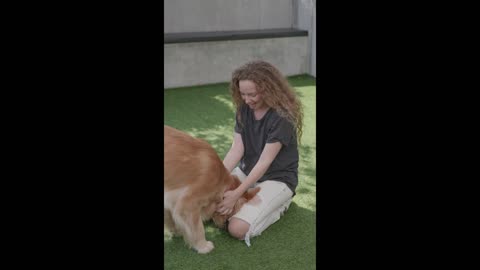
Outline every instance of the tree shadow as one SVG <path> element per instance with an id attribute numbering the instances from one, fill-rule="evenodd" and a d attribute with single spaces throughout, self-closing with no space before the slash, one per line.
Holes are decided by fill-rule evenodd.
<path id="1" fill-rule="evenodd" d="M 316 150 L 314 147 L 305 145 L 300 145 L 299 148 L 299 155 L 300 157 L 299 166 L 301 170 L 301 173 L 309 176 L 315 178 L 316 176 L 316 170 L 315 166 L 316 166 L 315 162 L 312 160 L 315 158 Z"/>
<path id="2" fill-rule="evenodd" d="M 292 76 L 288 77 L 288 80 L 291 86 L 296 87 L 314 86 L 316 85 L 316 81 L 315 78 L 307 74 L 304 74 L 300 75 Z"/>
<path id="3" fill-rule="evenodd" d="M 231 145 L 233 139 L 235 110 L 230 95 L 228 82 L 218 84 L 202 86 L 168 89 L 164 91 L 164 123 L 168 125 L 183 131 L 197 138 L 205 139 L 215 150 L 221 159 L 225 156 Z M 311 195 L 315 193 L 316 165 L 312 160 L 315 156 L 316 147 L 305 144 L 299 144 L 299 185 L 296 193 L 300 194 Z M 310 86 L 314 85 L 310 76 L 304 75 L 289 77 L 292 86 Z"/>
<path id="4" fill-rule="evenodd" d="M 230 147 L 233 138 L 235 110 L 231 98 L 229 90 L 229 82 L 209 85 L 166 89 L 164 91 L 164 124 L 183 131 L 195 137 L 203 139 L 210 143 L 220 156 L 224 156 Z M 308 75 L 289 76 L 289 81 L 293 87 L 312 86 L 316 85 L 312 81 L 312 77 Z M 299 96 L 302 96 L 301 91 L 296 91 Z"/>
<path id="5" fill-rule="evenodd" d="M 206 255 L 199 255 L 194 251 L 188 248 L 181 237 L 170 237 L 167 232 L 164 236 L 164 249 L 165 269 L 189 269 L 193 267 L 197 269 L 230 269 L 233 264 L 245 268 L 258 269 L 260 261 L 250 259 L 255 252 L 262 254 L 262 261 L 268 262 L 268 266 L 273 269 L 278 268 L 282 269 L 289 265 L 293 265 L 300 269 L 315 269 L 315 232 L 316 215 L 315 198 L 316 176 L 315 163 L 311 161 L 315 153 L 315 147 L 307 145 L 299 145 L 300 164 L 299 171 L 299 184 L 297 188 L 297 193 L 289 209 L 281 219 L 272 225 L 258 237 L 252 238 L 252 247 L 247 247 L 243 241 L 236 240 L 225 231 L 217 228 L 210 222 L 205 223 L 206 239 L 215 243 L 215 250 Z M 195 137 L 206 140 L 217 152 L 222 159 L 230 147 L 233 139 L 235 111 L 231 99 L 228 83 L 221 83 L 212 85 L 170 89 L 164 90 L 164 124 L 181 130 Z M 313 86 L 310 76 L 301 75 L 288 78 L 293 87 Z"/>
<path id="6" fill-rule="evenodd" d="M 195 137 L 203 139 L 210 143 L 220 156 L 224 156 L 230 147 L 233 138 L 234 122 L 235 113 L 228 88 L 228 83 L 225 83 L 212 85 L 182 88 L 168 89 L 164 91 L 164 124 L 175 128 L 185 132 Z"/>

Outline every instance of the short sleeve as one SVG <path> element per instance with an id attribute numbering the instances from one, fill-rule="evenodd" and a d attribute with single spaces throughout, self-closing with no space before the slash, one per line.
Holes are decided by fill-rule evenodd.
<path id="1" fill-rule="evenodd" d="M 289 121 L 282 117 L 279 117 L 272 122 L 272 126 L 270 127 L 267 135 L 267 139 L 266 143 L 270 143 L 279 142 L 284 146 L 288 146 L 292 139 L 293 138 L 295 137 L 294 128 L 292 124 Z"/>
<path id="2" fill-rule="evenodd" d="M 235 115 L 235 129 L 234 127 L 235 132 L 241 134 L 243 130 L 243 129 L 238 121 L 238 115 Z"/>
<path id="3" fill-rule="evenodd" d="M 245 125 L 247 115 L 246 113 L 246 109 L 245 105 L 243 105 L 240 107 L 240 111 L 237 111 L 235 115 L 235 126 L 234 128 L 235 132 L 240 134 L 243 132 L 244 126 L 238 120 L 238 115 L 240 114 L 242 121 Z"/>

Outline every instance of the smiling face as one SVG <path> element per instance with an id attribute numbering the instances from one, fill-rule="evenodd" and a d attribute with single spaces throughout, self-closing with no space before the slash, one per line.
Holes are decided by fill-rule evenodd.
<path id="1" fill-rule="evenodd" d="M 266 108 L 267 107 L 264 101 L 263 100 L 262 95 L 257 91 L 255 83 L 249 80 L 240 80 L 239 83 L 239 88 L 240 94 L 244 102 L 253 110 L 261 110 Z"/>

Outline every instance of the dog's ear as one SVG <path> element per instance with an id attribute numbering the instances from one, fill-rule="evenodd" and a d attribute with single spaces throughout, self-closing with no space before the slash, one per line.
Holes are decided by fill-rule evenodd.
<path id="1" fill-rule="evenodd" d="M 256 187 L 248 190 L 238 199 L 234 206 L 234 208 L 232 212 L 228 217 L 229 218 L 238 212 L 242 206 L 250 200 L 260 191 L 260 187 Z"/>
<path id="2" fill-rule="evenodd" d="M 230 176 L 231 176 L 233 180 L 230 185 L 227 189 L 228 190 L 234 190 L 239 186 L 241 185 L 241 181 L 239 179 L 236 175 L 231 174 Z"/>
<path id="3" fill-rule="evenodd" d="M 214 223 L 217 227 L 221 229 L 225 229 L 226 227 L 226 222 L 228 218 L 226 215 L 222 215 L 218 213 L 214 213 L 212 216 L 212 219 Z"/>
<path id="4" fill-rule="evenodd" d="M 249 189 L 246 193 L 245 192 L 244 199 L 245 197 L 247 201 L 251 200 L 260 190 L 262 188 L 258 187 L 257 187 Z"/>
<path id="5" fill-rule="evenodd" d="M 235 175 L 231 174 L 231 178 L 232 177 L 234 181 L 233 181 L 235 186 L 237 187 L 241 185 L 241 182 L 237 175 Z"/>
<path id="6" fill-rule="evenodd" d="M 229 218 L 238 212 L 243 205 L 248 201 L 245 197 L 240 197 L 235 204 L 232 212 L 228 218 Z"/>

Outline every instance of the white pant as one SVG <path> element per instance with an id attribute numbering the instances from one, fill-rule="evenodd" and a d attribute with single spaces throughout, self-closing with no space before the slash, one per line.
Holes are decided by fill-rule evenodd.
<path id="1" fill-rule="evenodd" d="M 257 186 L 261 188 L 259 192 L 255 195 L 259 197 L 260 201 L 253 200 L 243 205 L 241 209 L 234 215 L 232 217 L 238 218 L 250 224 L 249 230 L 245 236 L 245 241 L 248 247 L 250 244 L 250 238 L 261 234 L 268 227 L 280 219 L 281 215 L 287 210 L 292 200 L 293 193 L 286 184 L 277 181 L 268 180 L 260 183 L 256 183 L 253 187 Z M 247 176 L 237 167 L 230 173 L 235 175 L 243 182 Z"/>

